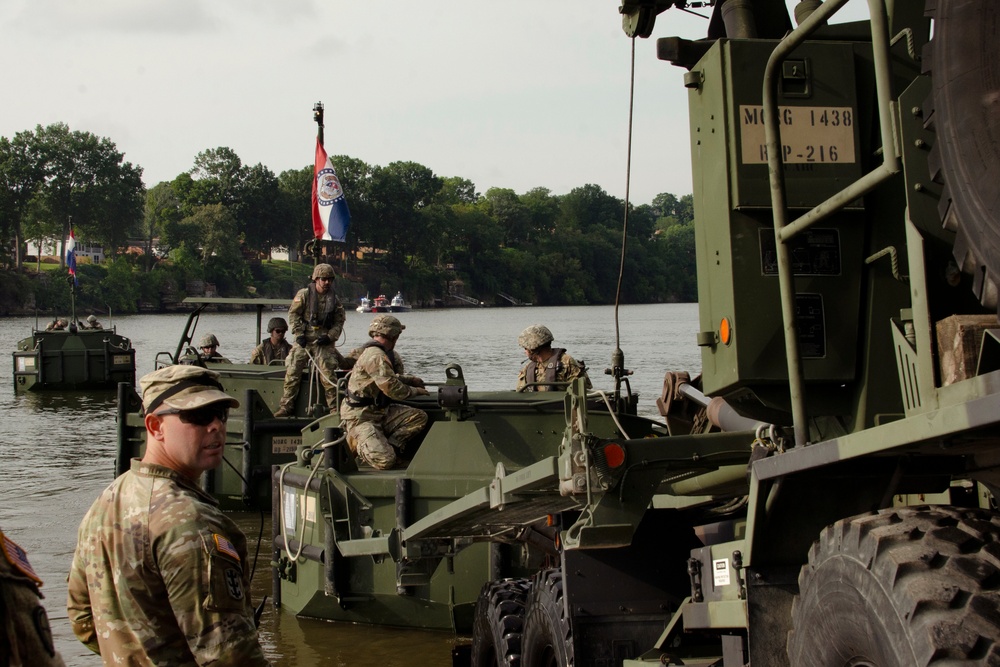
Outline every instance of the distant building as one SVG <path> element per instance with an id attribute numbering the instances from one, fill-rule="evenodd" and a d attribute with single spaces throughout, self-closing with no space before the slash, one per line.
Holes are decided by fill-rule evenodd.
<path id="1" fill-rule="evenodd" d="M 41 257 L 51 256 L 59 259 L 61 252 L 61 239 L 45 239 L 40 244 L 33 241 L 28 241 L 26 255 Z M 99 264 L 105 261 L 105 255 L 103 246 L 87 245 L 85 241 L 78 238 L 76 244 L 75 254 L 78 262 L 82 261 Z"/>

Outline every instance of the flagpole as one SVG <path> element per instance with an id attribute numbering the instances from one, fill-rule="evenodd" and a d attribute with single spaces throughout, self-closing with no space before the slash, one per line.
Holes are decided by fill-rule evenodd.
<path id="1" fill-rule="evenodd" d="M 318 137 L 320 145 L 324 145 L 324 106 L 321 101 L 314 104 L 313 111 L 314 119 L 318 126 Z"/>
<path id="2" fill-rule="evenodd" d="M 315 102 L 313 109 L 313 118 L 317 125 L 318 139 L 319 145 L 325 148 L 324 141 L 324 106 L 322 102 Z M 314 261 L 314 267 L 319 263 L 320 255 L 323 254 L 325 243 L 319 239 L 315 239 L 312 245 L 312 253 Z"/>

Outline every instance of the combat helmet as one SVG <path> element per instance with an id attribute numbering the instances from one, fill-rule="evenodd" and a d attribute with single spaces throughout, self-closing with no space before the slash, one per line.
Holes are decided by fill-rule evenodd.
<path id="1" fill-rule="evenodd" d="M 335 273 L 333 268 L 330 264 L 322 263 L 315 266 L 312 275 L 312 280 L 316 280 L 318 278 L 328 278 L 332 279 L 335 278 Z"/>
<path id="2" fill-rule="evenodd" d="M 286 320 L 280 317 L 274 317 L 269 320 L 267 326 L 267 332 L 270 333 L 274 331 L 275 329 L 279 329 L 287 331 L 288 327 Z"/>
<path id="3" fill-rule="evenodd" d="M 211 333 L 207 333 L 200 339 L 198 347 L 201 348 L 208 347 L 219 346 L 219 342 L 215 335 Z"/>
<path id="4" fill-rule="evenodd" d="M 376 335 L 382 335 L 391 338 L 397 338 L 405 327 L 396 317 L 388 314 L 377 314 L 374 318 L 369 328 L 369 336 L 373 338 Z"/>
<path id="5" fill-rule="evenodd" d="M 96 316 L 92 314 L 91 315 L 87 317 L 87 322 L 91 324 L 93 324 L 98 321 L 97 320 Z"/>
<path id="6" fill-rule="evenodd" d="M 544 345 L 552 342 L 554 338 L 550 330 L 545 325 L 531 325 L 522 331 L 518 338 L 518 344 L 523 348 L 530 351 L 540 348 Z"/>

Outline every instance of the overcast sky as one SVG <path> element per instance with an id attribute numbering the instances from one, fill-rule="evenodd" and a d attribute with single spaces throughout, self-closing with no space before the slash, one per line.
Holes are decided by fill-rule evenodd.
<path id="1" fill-rule="evenodd" d="M 621 30 L 617 0 L 450 0 L 240 0 L 3 0 L 0 4 L 0 58 L 4 64 L 0 137 L 56 122 L 112 139 L 130 162 L 142 166 L 147 187 L 189 170 L 198 151 L 228 145 L 248 164 L 262 163 L 276 173 L 312 164 L 316 128 L 311 107 L 319 100 L 326 106 L 326 148 L 331 155 L 344 154 L 377 166 L 396 161 L 418 161 L 439 175 L 469 178 L 481 193 L 492 187 L 508 187 L 520 193 L 542 185 L 557 195 L 591 182 L 619 197 L 625 197 L 630 41 Z M 637 41 L 631 201 L 642 205 L 663 191 L 681 196 L 691 191 L 686 92 L 681 83 L 682 71 L 654 58 L 656 36 L 703 37 L 708 22 L 673 9 L 659 16 L 653 38 Z"/>

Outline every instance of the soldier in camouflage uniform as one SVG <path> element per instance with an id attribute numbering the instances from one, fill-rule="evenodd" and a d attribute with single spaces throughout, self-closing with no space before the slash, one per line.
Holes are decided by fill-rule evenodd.
<path id="1" fill-rule="evenodd" d="M 342 427 L 346 431 L 349 448 L 364 462 L 377 469 L 388 469 L 395 465 L 398 453 L 403 451 L 407 442 L 426 427 L 428 415 L 422 410 L 393 402 L 428 394 L 422 379 L 404 373 L 403 360 L 393 351 L 399 336 L 405 328 L 394 316 L 381 314 L 374 317 L 369 329 L 370 341 L 364 346 L 355 363 L 348 382 L 347 395 L 340 408 Z"/>
<path id="2" fill-rule="evenodd" d="M 42 582 L 29 563 L 26 552 L 0 531 L 0 624 L 0 665 L 7 667 L 65 667 L 65 664 L 55 649 L 47 615 L 39 600 L 44 597 L 39 590 Z"/>
<path id="3" fill-rule="evenodd" d="M 251 354 L 250 364 L 268 365 L 274 360 L 285 360 L 288 356 L 291 346 L 285 338 L 285 334 L 288 328 L 287 322 L 282 318 L 276 317 L 270 319 L 267 326 L 267 332 L 271 335 L 254 348 Z"/>
<path id="4" fill-rule="evenodd" d="M 586 378 L 586 389 L 592 388 L 585 366 L 571 357 L 564 348 L 552 348 L 553 335 L 549 329 L 542 325 L 533 325 L 526 328 L 518 337 L 518 343 L 525 351 L 528 363 L 521 369 L 517 383 L 516 391 L 542 391 L 565 390 L 565 384 L 555 385 L 546 383 L 567 383 L 580 376 Z"/>
<path id="5" fill-rule="evenodd" d="M 213 333 L 207 333 L 199 340 L 200 358 L 205 361 L 209 361 L 217 363 L 232 363 L 217 351 L 220 344 L 218 339 Z"/>
<path id="6" fill-rule="evenodd" d="M 288 416 L 294 414 L 294 402 L 299 390 L 302 374 L 306 370 L 311 357 L 317 366 L 331 412 L 336 411 L 335 371 L 346 363 L 343 356 L 335 348 L 336 341 L 340 338 L 346 318 L 345 310 L 333 290 L 334 268 L 326 263 L 315 266 L 312 276 L 313 283 L 296 294 L 289 309 L 288 317 L 295 342 L 286 360 L 286 373 L 283 396 L 276 417 Z"/>
<path id="7" fill-rule="evenodd" d="M 237 526 L 198 485 L 202 473 L 221 464 L 229 408 L 240 404 L 223 392 L 216 373 L 196 366 L 178 365 L 157 370 L 141 379 L 147 438 L 145 454 L 103 492 L 84 517 L 69 578 L 68 615 L 75 635 L 87 646 L 101 655 L 106 665 L 211 665 L 215 667 L 254 667 L 270 665 L 259 645 L 249 593 L 250 575 L 245 536 Z"/>

